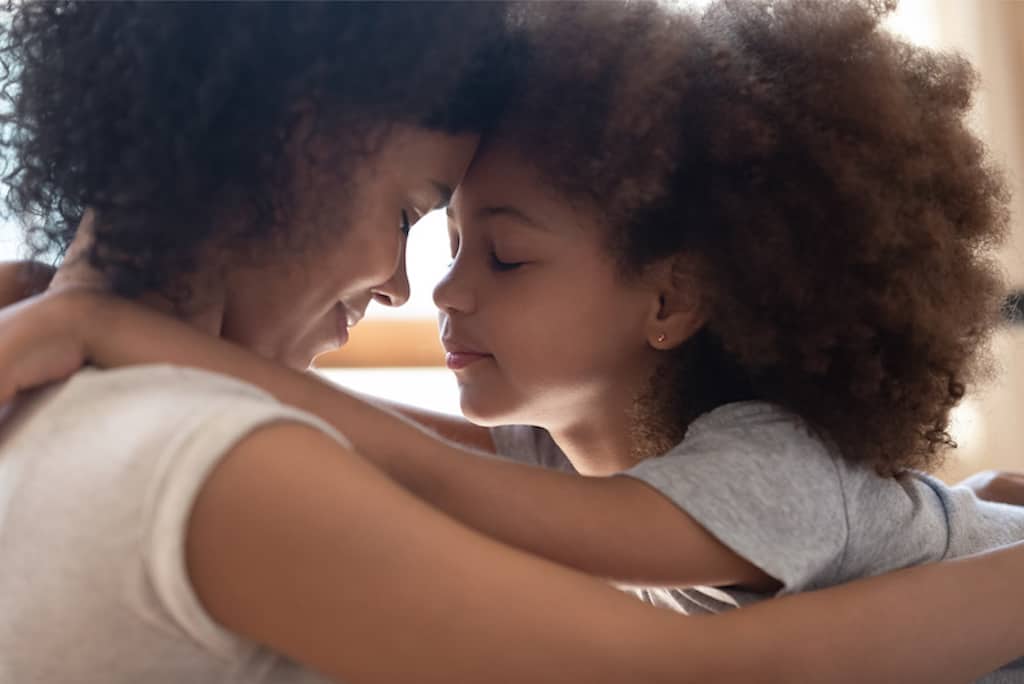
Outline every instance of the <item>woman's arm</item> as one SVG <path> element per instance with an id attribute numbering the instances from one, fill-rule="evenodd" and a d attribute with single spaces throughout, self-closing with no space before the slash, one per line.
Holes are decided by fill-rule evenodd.
<path id="1" fill-rule="evenodd" d="M 1003 606 L 994 613 L 967 606 L 972 597 L 993 607 L 1018 590 L 1018 565 L 1024 552 L 1024 542 L 978 556 L 908 569 L 836 587 L 765 602 L 712 618 L 735 618 L 735 623 L 719 627 L 736 644 L 757 643 L 758 655 L 771 674 L 767 678 L 782 682 L 831 681 L 960 681 L 974 681 L 995 644 L 983 645 L 984 640 L 996 634 L 996 621 L 1020 630 L 1019 619 L 1003 613 Z M 1007 649 L 995 659 L 1007 662 L 1024 654 L 1024 648 L 1015 635 L 1007 635 L 998 647 Z M 949 658 L 950 670 L 923 662 L 934 657 Z M 960 639 L 956 654 L 941 653 L 947 638 L 950 645 Z M 737 667 L 752 671 L 757 667 L 745 658 Z M 983 624 L 987 635 L 967 634 L 971 629 Z M 742 671 L 732 681 L 748 681 Z M 867 663 L 878 657 L 885 662 Z M 968 662 L 974 654 L 979 660 Z"/>
<path id="2" fill-rule="evenodd" d="M 969 681 L 1024 652 L 1024 621 L 1020 621 L 1024 545 L 985 556 L 910 570 L 825 591 L 777 600 L 718 616 L 688 617 L 647 606 L 590 578 L 510 548 L 470 530 L 408 494 L 352 452 L 309 427 L 284 423 L 258 430 L 234 448 L 212 474 L 199 495 L 187 532 L 188 570 L 204 607 L 222 624 L 328 675 L 352 682 L 758 682 Z"/>

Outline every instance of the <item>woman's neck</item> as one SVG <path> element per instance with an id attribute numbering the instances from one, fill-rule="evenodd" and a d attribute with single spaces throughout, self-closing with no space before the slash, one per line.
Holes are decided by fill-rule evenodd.
<path id="1" fill-rule="evenodd" d="M 201 301 L 197 300 L 177 303 L 157 292 L 144 292 L 136 299 L 138 303 L 183 321 L 204 332 L 220 337 L 224 314 L 224 290 L 205 282 L 201 274 L 190 280 L 188 291 L 203 293 Z M 69 248 L 61 265 L 57 270 L 49 287 L 50 290 L 69 289 L 82 289 L 110 291 L 108 280 L 88 262 L 88 251 L 93 239 L 93 214 L 91 210 L 85 213 L 78 227 L 75 238 Z M 203 286 L 198 286 L 201 281 Z"/>

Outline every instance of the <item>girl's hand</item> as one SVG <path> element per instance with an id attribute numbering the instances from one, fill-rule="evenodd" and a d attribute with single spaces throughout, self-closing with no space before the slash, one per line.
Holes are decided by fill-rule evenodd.
<path id="1" fill-rule="evenodd" d="M 994 502 L 1016 505 L 1024 505 L 1024 473 L 1004 471 L 987 470 L 974 474 L 958 484 L 969 487 L 981 499 Z"/>
<path id="2" fill-rule="evenodd" d="M 89 313 L 102 298 L 88 292 L 68 290 L 34 296 L 0 310 L 0 405 L 8 403 L 18 392 L 66 378 L 79 369 L 88 360 L 82 330 Z"/>
<path id="3" fill-rule="evenodd" d="M 53 277 L 55 270 L 51 267 L 38 262 L 24 261 L 0 262 L 0 307 L 8 306 L 45 290 Z"/>

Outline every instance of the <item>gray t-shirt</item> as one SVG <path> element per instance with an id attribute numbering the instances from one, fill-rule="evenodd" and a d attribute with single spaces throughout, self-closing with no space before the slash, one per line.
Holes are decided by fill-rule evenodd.
<path id="1" fill-rule="evenodd" d="M 316 418 L 283 405 L 253 386 L 216 374 L 166 366 L 146 366 L 107 371 L 82 370 L 68 381 L 36 394 L 0 423 L 0 684 L 320 684 L 328 680 L 224 629 L 207 614 L 192 588 L 185 565 L 185 531 L 192 504 L 210 472 L 234 444 L 259 427 L 278 421 L 297 421 L 342 438 Z"/>
<path id="2" fill-rule="evenodd" d="M 848 463 L 834 448 L 810 431 L 801 419 L 777 406 L 761 402 L 742 402 L 721 407 L 693 421 L 683 441 L 663 456 L 647 459 L 624 473 L 647 483 L 685 511 L 729 548 L 783 583 L 779 595 L 816 589 L 917 564 L 966 555 L 1024 539 L 1024 508 L 981 501 L 968 488 L 947 486 L 924 473 L 909 473 L 897 478 L 880 477 L 872 468 Z M 690 614 L 718 612 L 761 600 L 769 596 L 724 587 L 652 588 L 638 587 L 629 589 L 647 602 Z M 543 429 L 511 425 L 491 430 L 499 455 L 555 469 L 573 471 L 570 463 Z M 1011 675 L 1006 669 L 987 681 L 1024 681 L 1024 664 Z M 956 628 L 954 615 L 949 628 Z"/>

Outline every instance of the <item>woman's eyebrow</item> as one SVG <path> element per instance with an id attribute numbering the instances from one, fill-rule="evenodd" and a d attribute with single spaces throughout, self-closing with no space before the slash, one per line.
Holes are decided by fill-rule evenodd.
<path id="1" fill-rule="evenodd" d="M 431 210 L 447 208 L 451 200 L 453 193 L 453 189 L 446 184 L 432 179 L 430 182 L 437 192 L 439 196 L 438 201 Z"/>

